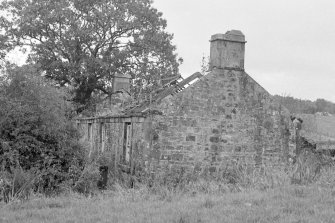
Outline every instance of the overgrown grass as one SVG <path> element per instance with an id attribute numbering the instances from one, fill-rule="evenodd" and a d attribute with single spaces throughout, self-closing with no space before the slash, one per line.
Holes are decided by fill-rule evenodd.
<path id="1" fill-rule="evenodd" d="M 291 172 L 270 169 L 260 172 L 255 171 L 241 176 L 242 172 L 237 174 L 239 178 L 234 181 L 201 178 L 197 181 L 185 180 L 179 174 L 178 184 L 174 184 L 177 179 L 170 179 L 163 184 L 158 176 L 154 184 L 137 183 L 134 188 L 130 189 L 120 184 L 114 184 L 113 189 L 86 196 L 71 191 L 58 197 L 48 198 L 34 194 L 29 201 L 13 201 L 6 205 L 0 203 L 0 222 L 141 222 L 239 222 L 335 222 L 335 184 L 334 167 L 330 165 L 321 170 L 318 178 L 313 181 L 302 181 L 304 184 L 292 184 L 291 177 Z"/>
<path id="2" fill-rule="evenodd" d="M 314 134 L 316 138 L 319 137 L 322 141 L 323 137 L 327 137 L 323 139 L 331 138 L 334 139 L 335 137 L 335 131 L 334 133 L 335 125 L 335 116 L 321 116 L 306 114 L 301 114 L 303 115 L 299 115 L 304 119 L 303 126 L 303 130 L 311 134 L 312 135 Z"/>
<path id="3" fill-rule="evenodd" d="M 235 193 L 208 194 L 202 193 L 193 196 L 189 194 L 175 194 L 168 198 L 162 199 L 158 196 L 148 194 L 140 190 L 131 190 L 109 194 L 101 194 L 97 196 L 89 198 L 84 197 L 73 194 L 66 196 L 54 198 L 42 198 L 36 197 L 28 202 L 20 203 L 13 203 L 1 207 L 0 212 L 0 222 L 179 222 L 283 222 L 335 222 L 335 191 L 330 188 L 319 187 L 315 185 L 311 186 L 299 186 L 295 185 L 263 191 L 254 190 Z"/>

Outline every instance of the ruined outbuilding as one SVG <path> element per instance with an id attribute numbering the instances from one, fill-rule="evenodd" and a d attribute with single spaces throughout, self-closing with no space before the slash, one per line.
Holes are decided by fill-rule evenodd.
<path id="1" fill-rule="evenodd" d="M 78 119 L 77 123 L 83 135 L 83 139 L 89 143 L 91 153 L 102 154 L 106 158 L 112 160 L 114 165 L 132 172 L 137 166 L 152 171 L 156 171 L 165 166 L 183 166 L 199 171 L 205 171 L 214 172 L 226 167 L 232 163 L 243 163 L 254 166 L 281 166 L 286 164 L 289 154 L 290 129 L 291 123 L 288 111 L 273 100 L 272 96 L 249 75 L 245 71 L 244 67 L 245 43 L 245 36 L 239 31 L 233 30 L 223 34 L 212 35 L 210 42 L 210 72 L 204 75 L 196 73 L 183 80 L 177 79 L 170 82 L 159 91 L 153 93 L 149 100 L 133 106 L 120 109 L 117 114 L 95 117 Z"/>

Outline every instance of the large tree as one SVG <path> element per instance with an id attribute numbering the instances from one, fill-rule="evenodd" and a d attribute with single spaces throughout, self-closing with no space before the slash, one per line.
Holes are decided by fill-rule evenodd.
<path id="1" fill-rule="evenodd" d="M 29 61 L 40 65 L 41 69 L 45 71 L 46 77 L 56 80 L 59 85 L 71 87 L 74 93 L 73 101 L 83 105 L 89 102 L 93 93 L 111 94 L 111 82 L 114 75 L 119 74 L 130 74 L 133 79 L 134 92 L 138 92 L 144 85 L 157 86 L 161 78 L 177 75 L 179 73 L 178 68 L 180 61 L 175 52 L 175 46 L 171 43 L 173 35 L 166 32 L 166 20 L 162 19 L 162 14 L 152 7 L 152 0 L 8 0 L 1 3 L 2 16 L 0 22 L 4 41 L 8 37 L 6 45 L 23 47 L 27 45 L 30 52 Z"/>

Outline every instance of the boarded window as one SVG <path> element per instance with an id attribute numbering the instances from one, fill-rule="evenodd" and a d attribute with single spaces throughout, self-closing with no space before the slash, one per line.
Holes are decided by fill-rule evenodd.
<path id="1" fill-rule="evenodd" d="M 123 155 L 122 159 L 125 164 L 130 164 L 131 150 L 131 136 L 132 138 L 131 129 L 131 123 L 127 122 L 124 126 L 124 138 L 123 151 Z"/>

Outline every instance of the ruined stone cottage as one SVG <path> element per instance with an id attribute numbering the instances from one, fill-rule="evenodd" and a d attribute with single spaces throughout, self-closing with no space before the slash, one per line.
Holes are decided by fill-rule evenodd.
<path id="1" fill-rule="evenodd" d="M 100 154 L 111 161 L 115 167 L 121 167 L 128 171 L 132 171 L 138 166 L 154 171 L 166 166 L 184 166 L 198 170 L 214 172 L 234 162 L 240 162 L 255 166 L 274 165 L 282 165 L 286 163 L 289 154 L 290 120 L 288 112 L 282 107 L 274 102 L 272 96 L 244 70 L 245 38 L 241 31 L 233 30 L 223 34 L 212 35 L 210 42 L 210 72 L 204 75 L 196 73 L 185 79 L 177 79 L 168 83 L 160 90 L 153 93 L 149 100 L 132 107 L 125 107 L 110 115 L 78 119 L 77 124 L 82 133 L 83 138 L 89 145 L 91 153 Z"/>

